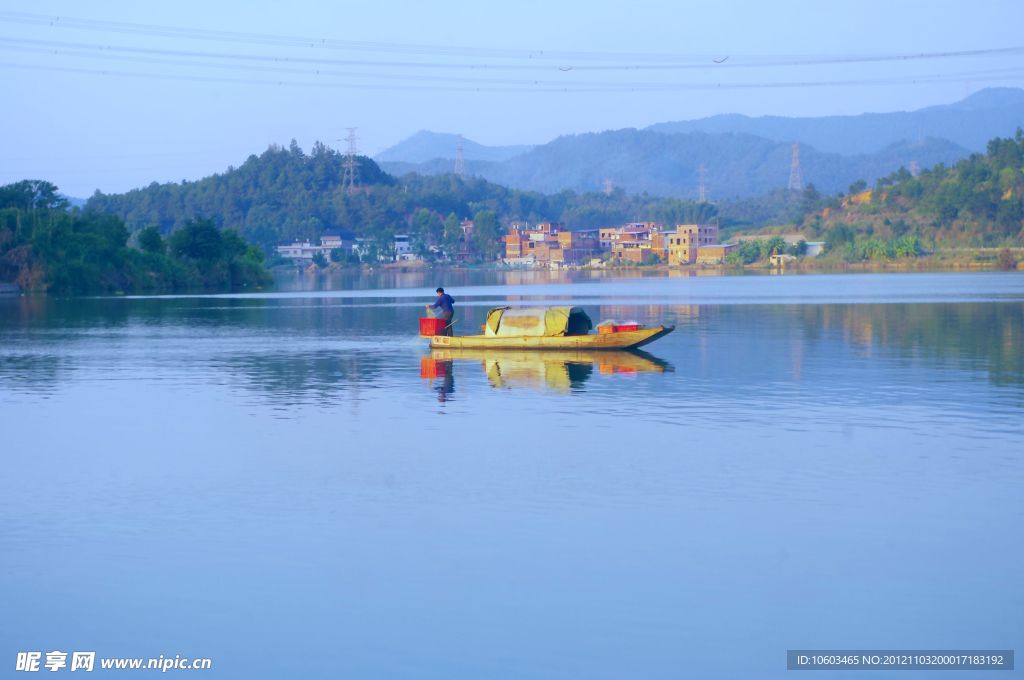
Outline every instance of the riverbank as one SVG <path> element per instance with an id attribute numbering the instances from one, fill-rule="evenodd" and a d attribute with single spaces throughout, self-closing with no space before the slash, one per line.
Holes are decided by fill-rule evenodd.
<path id="1" fill-rule="evenodd" d="M 828 256 L 787 259 L 777 264 L 764 260 L 744 265 L 716 264 L 697 264 L 682 266 L 670 266 L 666 264 L 613 264 L 605 261 L 598 266 L 586 265 L 515 267 L 497 263 L 466 265 L 443 263 L 409 262 L 387 263 L 374 266 L 364 265 L 339 265 L 334 262 L 323 268 L 312 264 L 306 267 L 284 265 L 273 268 L 275 272 L 324 277 L 381 273 L 406 274 L 428 272 L 510 271 L 533 272 L 604 272 L 615 273 L 636 272 L 661 274 L 665 276 L 771 274 L 783 273 L 906 272 L 1008 271 L 1017 270 L 1024 271 L 1024 248 L 965 248 L 942 250 L 915 257 L 857 262 L 847 262 Z M 1012 267 L 1005 260 L 1000 262 L 1000 254 L 1007 250 L 1012 256 Z"/>

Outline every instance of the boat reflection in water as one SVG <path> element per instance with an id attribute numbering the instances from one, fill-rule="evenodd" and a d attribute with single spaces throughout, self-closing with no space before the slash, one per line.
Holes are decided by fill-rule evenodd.
<path id="1" fill-rule="evenodd" d="M 421 378 L 437 380 L 433 387 L 439 392 L 439 400 L 443 400 L 454 391 L 453 370 L 456 362 L 473 362 L 481 365 L 490 385 L 495 388 L 528 388 L 566 392 L 580 387 L 595 374 L 602 376 L 648 372 L 661 373 L 673 370 L 670 364 L 647 353 L 639 351 L 535 351 L 436 349 L 421 359 Z"/>

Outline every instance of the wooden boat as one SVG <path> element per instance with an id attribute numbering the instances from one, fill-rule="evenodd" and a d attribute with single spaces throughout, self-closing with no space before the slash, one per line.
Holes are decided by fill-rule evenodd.
<path id="1" fill-rule="evenodd" d="M 593 325 L 588 315 L 581 309 L 574 307 L 518 308 L 500 307 L 489 310 L 482 335 L 456 336 L 435 335 L 430 337 L 430 347 L 436 349 L 469 349 L 564 350 L 623 350 L 637 348 L 652 342 L 674 330 L 674 326 L 639 327 L 615 332 L 591 332 Z"/>

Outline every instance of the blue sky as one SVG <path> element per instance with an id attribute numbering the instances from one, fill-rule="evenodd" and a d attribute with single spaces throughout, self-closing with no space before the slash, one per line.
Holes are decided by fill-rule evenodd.
<path id="1" fill-rule="evenodd" d="M 985 86 L 1024 86 L 1024 52 L 907 60 L 862 61 L 871 57 L 1020 47 L 1024 2 L 1006 0 L 977 3 L 905 0 L 842 2 L 537 2 L 493 3 L 376 1 L 372 2 L 81 2 L 5 0 L 0 6 L 0 69 L 5 85 L 5 142 L 0 152 L 0 183 L 26 178 L 50 179 L 72 196 L 121 191 L 153 182 L 192 180 L 243 162 L 249 154 L 295 139 L 307 150 L 316 139 L 340 148 L 347 127 L 358 127 L 360 151 L 373 154 L 422 129 L 459 133 L 485 144 L 542 143 L 559 135 L 631 127 L 729 112 L 800 116 L 905 110 L 955 101 Z M 836 84 L 824 86 L 785 86 L 807 82 Z M 859 61 L 835 63 L 834 57 Z"/>

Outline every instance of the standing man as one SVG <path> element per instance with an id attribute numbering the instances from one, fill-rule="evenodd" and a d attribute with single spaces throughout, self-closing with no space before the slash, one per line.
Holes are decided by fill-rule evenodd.
<path id="1" fill-rule="evenodd" d="M 446 294 L 442 287 L 436 288 L 437 300 L 432 304 L 426 305 L 426 309 L 431 310 L 437 310 L 434 312 L 435 317 L 444 319 L 446 323 L 445 336 L 452 336 L 452 322 L 454 315 L 454 300 L 450 295 Z"/>

